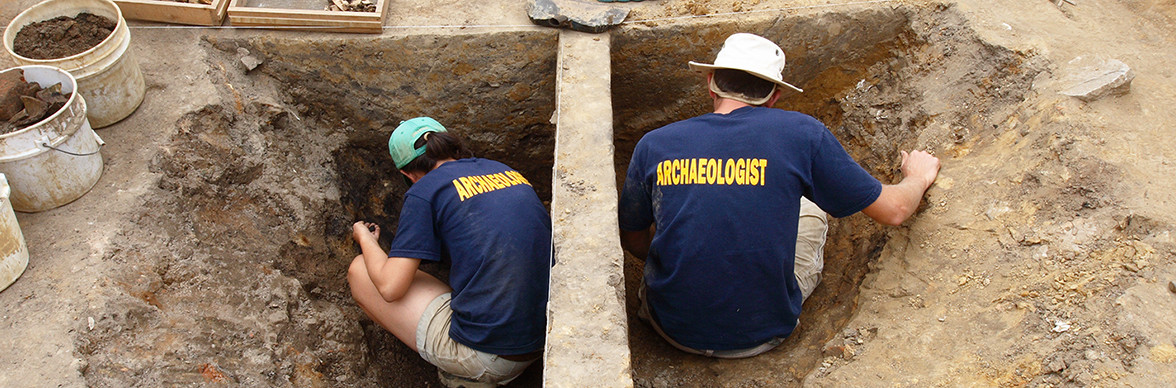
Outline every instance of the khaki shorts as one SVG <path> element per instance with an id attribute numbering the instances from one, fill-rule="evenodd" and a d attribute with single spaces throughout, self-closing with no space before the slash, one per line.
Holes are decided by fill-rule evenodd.
<path id="1" fill-rule="evenodd" d="M 824 263 L 823 256 L 828 230 L 826 213 L 808 199 L 801 197 L 797 238 L 795 253 L 794 272 L 804 301 L 808 298 L 820 282 Z"/>
<path id="2" fill-rule="evenodd" d="M 525 361 L 513 361 L 491 354 L 475 350 L 453 340 L 449 335 L 452 313 L 450 305 L 451 293 L 446 293 L 434 299 L 425 310 L 418 324 L 416 335 L 416 344 L 420 355 L 427 361 L 442 370 L 456 376 L 479 382 L 505 384 L 516 378 L 535 360 Z"/>
<path id="3" fill-rule="evenodd" d="M 808 199 L 801 197 L 798 225 L 798 232 L 794 268 L 794 274 L 802 293 L 802 300 L 807 300 L 820 281 L 823 268 L 823 255 L 828 227 L 826 213 Z M 657 322 L 652 319 L 645 296 L 646 291 L 644 281 L 639 290 L 639 297 L 641 304 L 638 311 L 639 318 L 650 323 L 656 332 L 676 348 L 685 352 L 719 358 L 744 358 L 758 355 L 774 348 L 784 341 L 783 337 L 774 338 L 762 344 L 745 349 L 727 350 L 702 350 L 690 348 L 680 344 L 665 334 Z"/>

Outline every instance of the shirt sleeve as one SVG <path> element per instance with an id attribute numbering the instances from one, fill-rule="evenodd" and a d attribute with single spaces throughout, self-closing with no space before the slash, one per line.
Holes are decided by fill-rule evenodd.
<path id="1" fill-rule="evenodd" d="M 650 183 L 645 176 L 644 155 L 642 144 L 639 142 L 630 161 L 618 206 L 619 228 L 626 231 L 633 231 L 646 230 L 654 221 L 652 208 Z"/>
<path id="2" fill-rule="evenodd" d="M 412 195 L 407 195 L 399 217 L 399 222 L 396 234 L 389 250 L 389 257 L 399 257 L 412 258 L 430 261 L 441 261 L 441 244 L 437 234 L 433 219 L 431 203 L 423 199 Z"/>
<path id="3" fill-rule="evenodd" d="M 810 197 L 821 209 L 838 218 L 849 216 L 866 208 L 878 198 L 882 189 L 882 184 L 852 159 L 834 136 L 822 124 L 821 132 L 812 161 L 812 184 Z"/>

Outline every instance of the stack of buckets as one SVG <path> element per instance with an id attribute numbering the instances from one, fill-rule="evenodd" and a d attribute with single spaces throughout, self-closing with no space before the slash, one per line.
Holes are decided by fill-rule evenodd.
<path id="1" fill-rule="evenodd" d="M 27 9 L 12 20 L 3 34 L 4 47 L 19 66 L 2 72 L 22 70 L 26 80 L 48 87 L 61 82 L 63 93 L 72 93 L 65 107 L 46 119 L 18 131 L 0 135 L 0 290 L 6 288 L 22 274 L 28 262 L 28 252 L 14 212 L 38 212 L 60 207 L 81 197 L 95 185 L 102 173 L 103 161 L 100 151 L 103 142 L 92 129 L 110 125 L 130 115 L 144 99 L 145 85 L 137 63 L 128 49 L 130 40 L 129 30 L 117 5 L 109 0 L 48 0 Z M 116 28 L 104 41 L 84 52 L 63 58 L 43 60 L 27 58 L 16 54 L 13 47 L 16 34 L 26 25 L 63 16 L 72 18 L 84 12 L 117 20 Z"/>

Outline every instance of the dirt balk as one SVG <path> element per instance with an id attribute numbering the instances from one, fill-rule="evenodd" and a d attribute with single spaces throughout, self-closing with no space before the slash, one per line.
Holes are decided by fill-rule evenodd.
<path id="1" fill-rule="evenodd" d="M 69 100 L 71 93 L 62 94 L 60 82 L 47 88 L 43 88 L 35 82 L 28 82 L 24 79 L 23 70 L 19 70 L 0 73 L 0 135 L 14 132 L 41 121 L 62 109 Z"/>
<path id="2" fill-rule="evenodd" d="M 117 25 L 116 21 L 109 18 L 92 14 L 87 12 L 83 12 L 72 18 L 63 16 L 26 25 L 18 32 L 13 42 L 13 51 L 20 56 L 35 59 L 54 59 L 67 57 L 81 53 L 97 45 L 107 38 Z"/>

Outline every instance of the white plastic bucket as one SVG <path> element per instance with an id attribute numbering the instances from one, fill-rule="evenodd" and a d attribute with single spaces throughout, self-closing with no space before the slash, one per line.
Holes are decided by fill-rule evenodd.
<path id="1" fill-rule="evenodd" d="M 79 93 L 73 93 L 64 107 L 46 119 L 18 131 L 0 135 L 0 173 L 6 174 L 11 190 L 11 206 L 18 212 L 36 212 L 52 209 L 66 204 L 80 197 L 96 184 L 102 173 L 103 161 L 100 151 L 103 142 L 92 129 L 86 117 L 87 105 Z M 7 69 L 0 73 L 22 69 L 26 80 L 47 87 L 61 82 L 63 93 L 76 91 L 76 80 L 69 73 L 54 67 L 33 65 Z"/>
<path id="2" fill-rule="evenodd" d="M 70 72 L 76 79 L 80 92 L 87 102 L 89 120 L 93 128 L 101 128 L 115 123 L 130 115 L 142 102 L 145 92 L 145 83 L 137 61 L 129 50 L 130 32 L 118 6 L 110 0 L 48 0 L 33 6 L 16 16 L 9 24 L 4 33 L 4 47 L 18 65 L 44 65 L 58 67 Z M 17 33 L 26 25 L 62 16 L 74 17 L 83 12 L 118 20 L 115 30 L 102 42 L 84 52 L 69 57 L 42 60 L 23 57 L 15 53 L 13 45 Z"/>
<path id="3" fill-rule="evenodd" d="M 14 282 L 24 271 L 27 267 L 29 256 L 25 240 L 9 200 L 10 189 L 4 174 L 0 174 L 0 291 L 5 289 Z"/>

